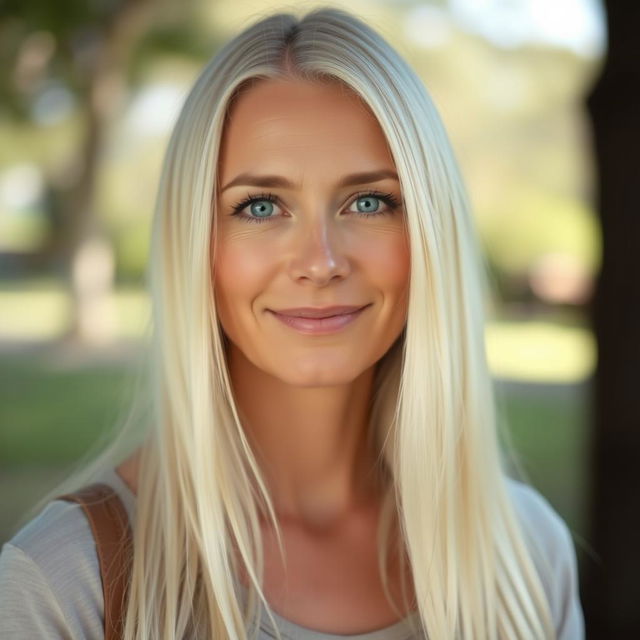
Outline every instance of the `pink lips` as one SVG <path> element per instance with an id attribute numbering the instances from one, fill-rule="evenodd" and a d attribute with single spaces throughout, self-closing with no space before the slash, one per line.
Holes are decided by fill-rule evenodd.
<path id="1" fill-rule="evenodd" d="M 285 309 L 277 311 L 269 310 L 274 316 L 284 324 L 302 333 L 316 335 L 322 335 L 336 332 L 355 321 L 369 305 L 360 307 L 356 306 L 339 306 L 320 308 L 305 308 Z"/>

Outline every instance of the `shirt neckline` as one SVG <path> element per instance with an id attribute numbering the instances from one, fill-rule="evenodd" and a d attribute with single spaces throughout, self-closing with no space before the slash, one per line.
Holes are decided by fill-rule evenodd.
<path id="1" fill-rule="evenodd" d="M 273 610 L 270 611 L 283 638 L 290 640 L 298 640 L 302 638 L 307 640 L 405 640 L 412 637 L 413 630 L 411 626 L 412 622 L 419 627 L 419 613 L 415 611 L 400 620 L 385 627 L 357 634 L 334 634 L 305 627 L 283 617 Z M 266 611 L 261 610 L 260 628 L 273 638 L 277 638 Z"/>
<path id="2" fill-rule="evenodd" d="M 272 609 L 271 612 L 282 637 L 288 640 L 295 640 L 302 638 L 310 640 L 404 640 L 412 637 L 412 623 L 419 627 L 419 611 L 414 611 L 398 621 L 388 626 L 359 634 L 340 635 L 328 633 L 305 627 L 283 617 Z M 127 512 L 130 522 L 134 522 L 137 500 L 136 496 L 119 475 L 115 468 L 107 468 L 98 480 L 108 483 L 120 496 Z M 271 637 L 276 638 L 271 622 L 263 606 L 260 608 L 260 628 Z M 247 590 L 240 582 L 236 581 L 241 591 L 241 596 L 245 599 Z"/>

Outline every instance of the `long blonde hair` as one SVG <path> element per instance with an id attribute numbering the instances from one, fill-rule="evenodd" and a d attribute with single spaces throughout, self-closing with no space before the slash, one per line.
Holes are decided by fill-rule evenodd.
<path id="1" fill-rule="evenodd" d="M 386 590 L 391 522 L 397 522 L 401 547 L 410 565 L 420 623 L 431 640 L 554 638 L 547 600 L 512 504 L 498 437 L 494 395 L 484 351 L 484 293 L 487 288 L 467 199 L 444 128 L 424 87 L 410 67 L 381 36 L 357 18 L 340 10 L 324 7 L 301 17 L 280 13 L 258 21 L 227 43 L 207 65 L 186 100 L 167 150 L 153 225 L 150 267 L 153 331 L 150 354 L 152 426 L 145 435 L 134 525 L 134 558 L 124 640 L 170 639 L 188 637 L 244 639 L 261 602 L 270 611 L 261 589 L 263 566 L 259 514 L 267 515 L 281 535 L 268 491 L 239 419 L 226 366 L 224 337 L 217 318 L 211 270 L 219 144 L 229 104 L 246 81 L 288 77 L 340 82 L 359 96 L 377 118 L 385 134 L 399 174 L 410 243 L 411 271 L 407 322 L 403 333 L 377 366 L 369 433 L 380 455 L 380 474 L 386 490 L 379 540 L 379 565 Z M 237 587 L 238 555 L 251 580 L 245 607 Z"/>

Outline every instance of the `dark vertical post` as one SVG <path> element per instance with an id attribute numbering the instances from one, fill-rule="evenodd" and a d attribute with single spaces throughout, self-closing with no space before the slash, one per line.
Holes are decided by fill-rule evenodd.
<path id="1" fill-rule="evenodd" d="M 597 561 L 587 560 L 583 570 L 583 594 L 589 639 L 640 638 L 640 3 L 629 0 L 605 0 L 608 22 L 609 49 L 601 74 L 587 99 L 587 106 L 592 120 L 593 142 L 598 180 L 596 190 L 603 242 L 603 259 L 591 308 L 592 320 L 598 347 L 598 360 L 594 387 L 590 506 L 591 527 L 590 540 L 599 556 Z"/>

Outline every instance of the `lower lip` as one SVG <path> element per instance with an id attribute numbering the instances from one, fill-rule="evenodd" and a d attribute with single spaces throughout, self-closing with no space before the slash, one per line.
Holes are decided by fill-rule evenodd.
<path id="1" fill-rule="evenodd" d="M 364 307 L 351 313 L 337 315 L 324 318 L 306 318 L 284 315 L 271 311 L 269 312 L 284 324 L 293 329 L 301 333 L 311 335 L 324 335 L 334 333 L 353 323 L 367 307 Z"/>

